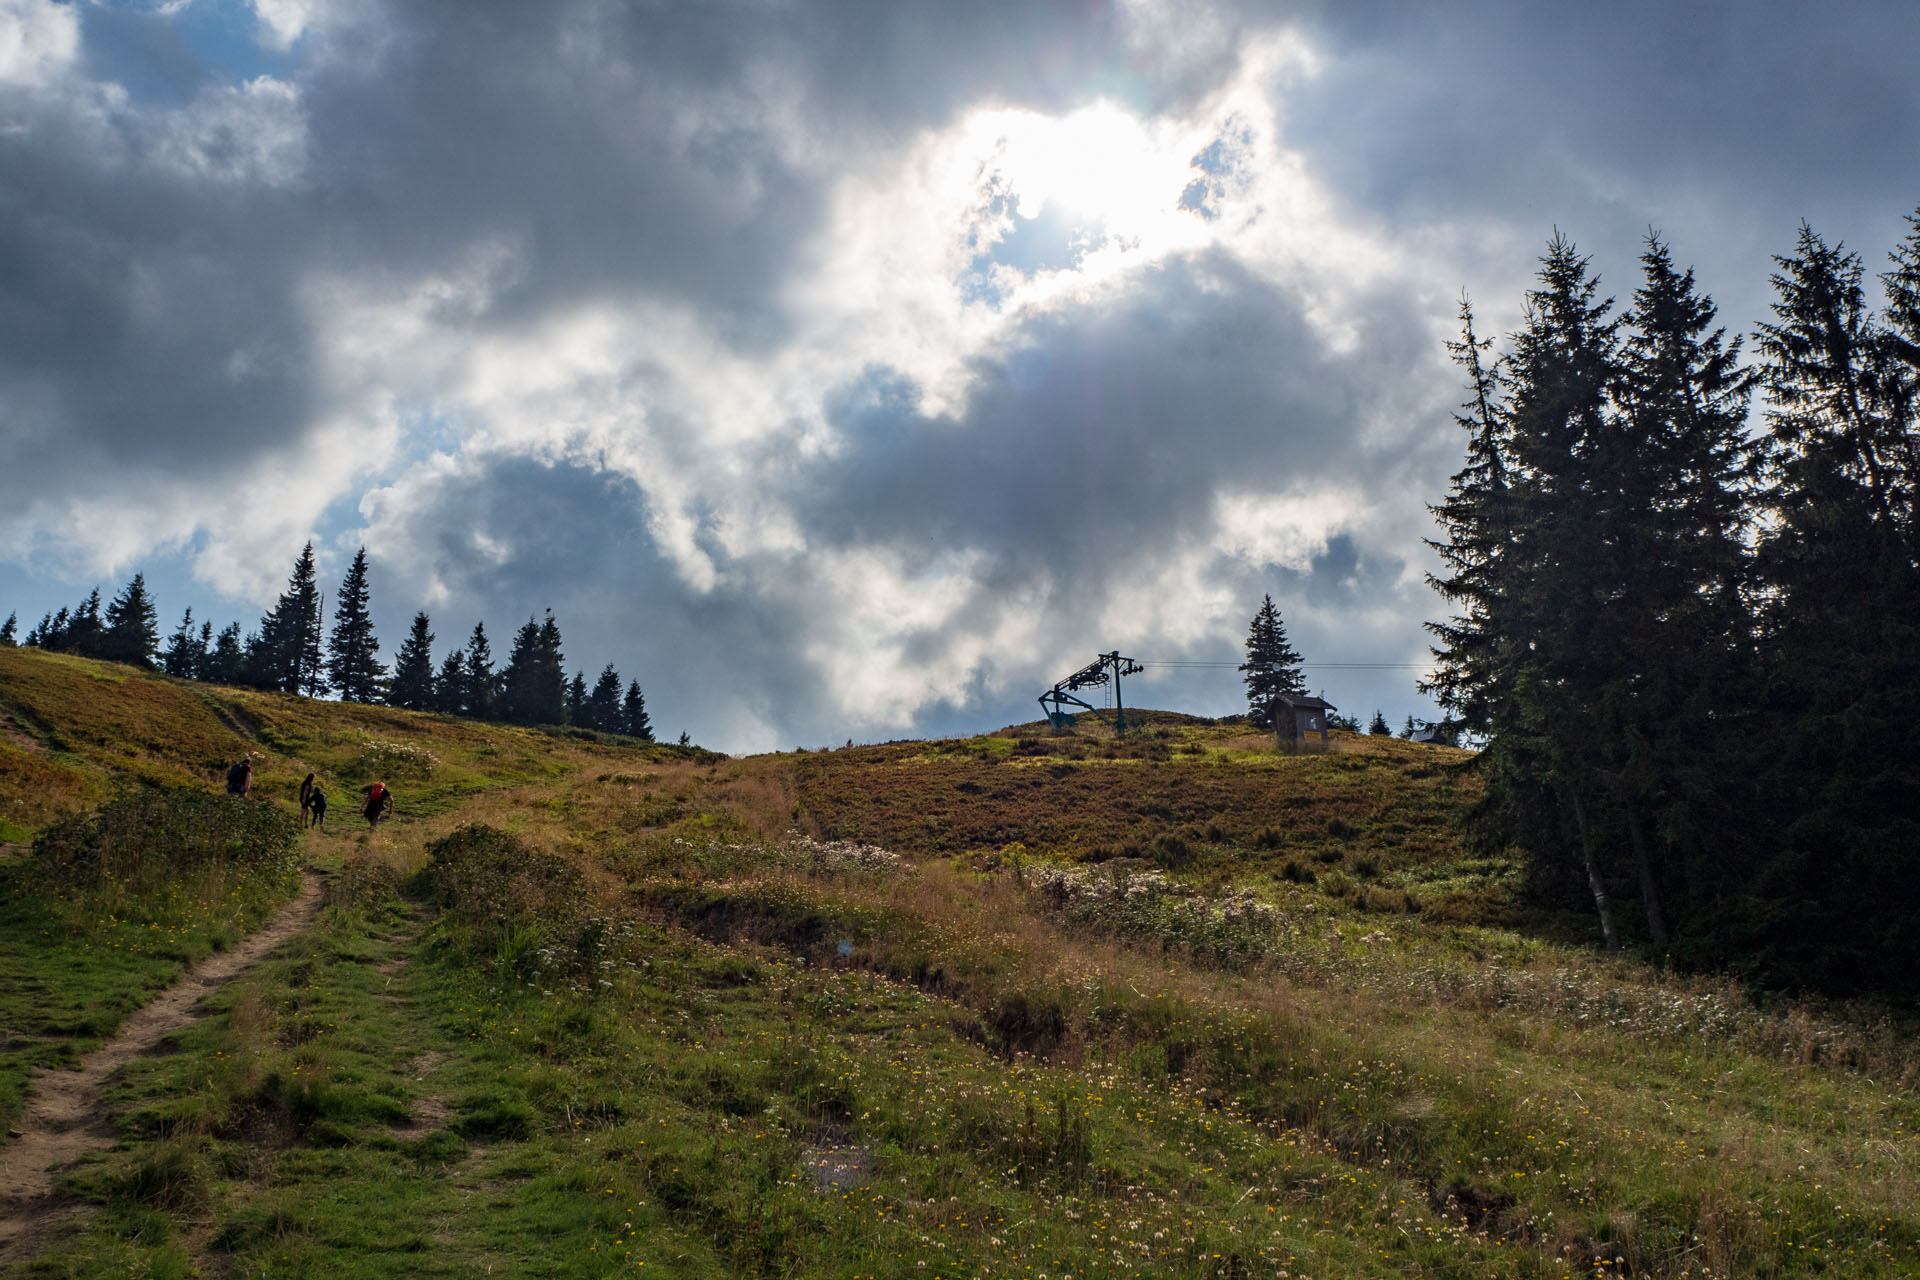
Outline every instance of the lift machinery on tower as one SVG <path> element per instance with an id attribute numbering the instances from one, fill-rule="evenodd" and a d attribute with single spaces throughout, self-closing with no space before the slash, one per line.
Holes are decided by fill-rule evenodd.
<path id="1" fill-rule="evenodd" d="M 1116 733 L 1125 733 L 1124 705 L 1121 696 L 1121 676 L 1141 673 L 1146 669 L 1134 659 L 1122 656 L 1116 651 L 1099 655 L 1095 661 L 1061 680 L 1037 698 L 1056 733 L 1071 728 L 1074 714 L 1064 708 L 1073 705 L 1103 715 L 1102 710 L 1077 695 L 1078 690 L 1112 685 L 1114 696 L 1113 727 Z"/>

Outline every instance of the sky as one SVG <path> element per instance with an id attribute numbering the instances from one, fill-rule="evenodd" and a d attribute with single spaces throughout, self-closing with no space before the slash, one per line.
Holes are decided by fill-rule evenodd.
<path id="1" fill-rule="evenodd" d="M 252 626 L 311 539 L 330 595 L 357 547 L 368 549 L 375 625 L 388 656 L 423 609 L 444 653 L 484 620 L 499 655 L 527 616 L 554 611 L 572 668 L 638 679 L 658 730 L 732 753 L 974 731 L 1037 718 L 1036 695 L 1104 650 L 1142 659 L 1125 701 L 1213 716 L 1245 709 L 1240 681 L 1234 663 L 1263 594 L 1272 594 L 1313 688 L 1360 718 L 1434 714 L 1415 686 L 1440 603 L 1429 588 L 1431 516 L 1465 444 L 1450 415 L 1463 390 L 1445 351 L 1465 291 L 1489 333 L 1511 332 L 1546 238 L 1565 232 L 1625 300 L 1650 228 L 1692 266 L 1736 334 L 1766 317 L 1769 272 L 1804 220 L 1880 268 L 1920 201 L 1920 4 L 1887 3 L 1204 3 L 1197 0 L 747 0 L 513 3 L 355 0 L 0 1 L 0 607 L 22 623 L 144 571 L 170 630 L 181 614 Z"/>

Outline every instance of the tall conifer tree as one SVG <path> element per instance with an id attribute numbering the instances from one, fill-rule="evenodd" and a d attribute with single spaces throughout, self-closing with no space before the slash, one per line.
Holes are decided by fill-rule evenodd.
<path id="1" fill-rule="evenodd" d="M 1445 566 L 1446 576 L 1428 575 L 1428 583 L 1459 612 L 1446 621 L 1427 623 L 1427 628 L 1436 638 L 1434 673 L 1420 688 L 1435 697 L 1447 715 L 1447 725 L 1483 736 L 1489 732 L 1506 662 L 1503 610 L 1509 598 L 1502 574 L 1510 568 L 1514 513 L 1510 487 L 1511 457 L 1498 383 L 1498 362 L 1485 359 L 1494 340 L 1477 336 L 1471 302 L 1463 296 L 1459 306 L 1462 337 L 1447 345 L 1451 358 L 1466 372 L 1469 396 L 1454 420 L 1469 433 L 1464 467 L 1452 477 L 1452 488 L 1443 503 L 1430 507 L 1443 536 L 1428 542 Z"/>
<path id="2" fill-rule="evenodd" d="M 628 684 L 621 708 L 620 732 L 646 742 L 654 741 L 653 732 L 642 692 L 636 680 Z"/>
<path id="3" fill-rule="evenodd" d="M 501 713 L 507 720 L 532 724 L 555 724 L 564 722 L 566 711 L 566 683 L 558 627 L 549 610 L 543 623 L 529 619 L 516 635 L 509 659 L 501 677 Z"/>
<path id="4" fill-rule="evenodd" d="M 201 667 L 205 660 L 205 648 L 200 637 L 200 631 L 194 625 L 192 608 L 188 606 L 179 625 L 171 635 L 166 649 L 161 656 L 161 667 L 168 675 L 189 679 L 198 678 Z"/>
<path id="5" fill-rule="evenodd" d="M 209 683 L 232 685 L 241 684 L 246 668 L 246 654 L 239 623 L 233 622 L 222 629 L 207 647 L 207 657 L 198 678 Z M 203 624 L 202 635 L 204 641 L 209 624 Z"/>
<path id="6" fill-rule="evenodd" d="M 1716 307 L 1696 289 L 1692 272 L 1677 272 L 1667 246 L 1650 236 L 1642 260 L 1643 282 L 1629 310 L 1617 390 L 1619 425 L 1599 459 L 1604 531 L 1595 555 L 1607 574 L 1604 665 L 1588 695 L 1595 704 L 1599 768 L 1623 823 L 1651 939 L 1663 953 L 1670 946 L 1666 891 L 1687 882 L 1685 860 L 1733 834 L 1738 821 L 1714 795 L 1727 763 L 1726 740 L 1750 694 L 1749 622 L 1743 594 L 1750 578 L 1746 540 L 1757 454 L 1744 429 L 1753 377 L 1739 366 L 1740 342 L 1714 327 Z"/>
<path id="7" fill-rule="evenodd" d="M 1608 888 L 1595 722 L 1598 686 L 1612 669 L 1609 615 L 1618 583 L 1600 551 L 1618 510 L 1613 485 L 1624 442 L 1610 411 L 1619 375 L 1617 325 L 1584 256 L 1557 232 L 1549 243 L 1510 355 L 1501 365 L 1502 423 L 1512 460 L 1505 545 L 1497 555 L 1490 668 L 1484 673 L 1484 715 L 1492 732 L 1481 764 L 1488 781 L 1481 821 L 1494 832 L 1529 846 L 1545 870 L 1566 858 L 1583 874 L 1609 947 L 1621 946 Z"/>
<path id="8" fill-rule="evenodd" d="M 1920 548 L 1914 521 L 1920 445 L 1904 348 L 1907 300 L 1900 283 L 1913 240 L 1895 252 L 1886 320 L 1872 314 L 1859 258 L 1802 226 L 1794 253 L 1776 259 L 1774 321 L 1759 327 L 1772 451 L 1765 526 L 1757 555 L 1765 587 L 1762 638 L 1778 744 L 1762 788 L 1773 802 L 1778 836 L 1763 882 L 1797 889 L 1786 901 L 1768 901 L 1767 961 L 1796 979 L 1838 988 L 1878 982 L 1887 958 L 1912 951 L 1908 904 L 1920 898 L 1920 866 L 1910 853 L 1920 842 L 1920 789 L 1911 766 L 1920 753 Z"/>
<path id="9" fill-rule="evenodd" d="M 1269 593 L 1253 617 L 1245 645 L 1246 660 L 1238 669 L 1243 673 L 1248 695 L 1250 723 L 1264 729 L 1273 728 L 1273 708 L 1278 694 L 1304 692 L 1300 665 L 1302 656 L 1290 647 L 1281 618 Z"/>
<path id="10" fill-rule="evenodd" d="M 158 648 L 157 612 L 144 582 L 144 573 L 137 573 L 107 607 L 99 642 L 99 655 L 108 660 L 148 668 L 153 667 L 153 657 Z"/>
<path id="11" fill-rule="evenodd" d="M 494 671 L 493 656 L 483 622 L 477 622 L 466 645 L 464 681 L 461 690 L 462 705 L 461 714 L 478 719 L 488 719 L 496 715 L 499 698 L 499 675 Z"/>
<path id="12" fill-rule="evenodd" d="M 582 722 L 586 727 L 603 732 L 621 732 L 621 679 L 612 664 L 608 664 L 597 679 L 588 697 Z"/>
<path id="13" fill-rule="evenodd" d="M 101 619 L 101 603 L 97 586 L 65 620 L 64 626 L 55 625 L 59 635 L 58 643 L 50 646 L 85 657 L 101 657 L 101 643 L 104 625 Z"/>
<path id="14" fill-rule="evenodd" d="M 309 541 L 297 558 L 286 589 L 246 645 L 247 681 L 264 688 L 315 696 L 326 691 L 325 676 L 321 660 L 321 629 L 320 600 L 312 545 Z"/>
<path id="15" fill-rule="evenodd" d="M 363 545 L 357 551 L 343 579 L 337 596 L 335 620 L 329 643 L 327 677 L 334 690 L 343 701 L 369 703 L 380 699 L 386 668 L 377 659 L 378 643 L 374 633 L 369 607 L 370 597 L 366 552 Z"/>
<path id="16" fill-rule="evenodd" d="M 435 674 L 431 651 L 434 640 L 428 616 L 424 611 L 416 612 L 407 638 L 397 652 L 392 675 L 386 691 L 386 700 L 389 705 L 414 710 L 431 710 L 436 708 Z"/>
<path id="17" fill-rule="evenodd" d="M 456 648 L 447 653 L 434 679 L 432 709 L 451 716 L 465 714 L 465 692 L 467 681 L 465 655 L 464 650 Z"/>

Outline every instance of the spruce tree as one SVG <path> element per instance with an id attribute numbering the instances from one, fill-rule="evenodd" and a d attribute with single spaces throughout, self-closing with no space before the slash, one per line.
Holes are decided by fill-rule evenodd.
<path id="1" fill-rule="evenodd" d="M 1752 376 L 1740 367 L 1740 340 L 1727 341 L 1711 299 L 1697 291 L 1692 272 L 1676 272 L 1667 246 L 1650 236 L 1642 259 L 1643 281 L 1627 313 L 1616 395 L 1620 423 L 1596 466 L 1604 492 L 1604 539 L 1593 555 L 1605 568 L 1604 671 L 1590 672 L 1599 771 L 1625 833 L 1651 940 L 1664 953 L 1671 937 L 1664 899 L 1689 881 L 1685 862 L 1719 840 L 1733 838 L 1739 822 L 1720 789 L 1733 740 L 1753 732 L 1740 716 L 1751 695 L 1747 613 L 1749 501 L 1758 457 L 1745 428 Z"/>
<path id="2" fill-rule="evenodd" d="M 333 689 L 343 701 L 369 703 L 380 698 L 387 669 L 377 659 L 378 645 L 370 618 L 366 552 L 363 545 L 357 551 L 342 582 L 336 601 L 335 621 L 329 644 L 327 675 Z"/>
<path id="3" fill-rule="evenodd" d="M 186 679 L 196 678 L 205 659 L 205 649 L 193 621 L 193 610 L 188 606 L 178 627 L 170 635 L 168 644 L 160 659 L 162 668 L 168 675 Z"/>
<path id="4" fill-rule="evenodd" d="M 312 544 L 309 540 L 297 558 L 286 589 L 263 619 L 257 632 L 249 637 L 246 649 L 246 677 L 248 682 L 267 689 L 316 696 L 326 691 L 325 675 L 321 660 L 321 629 L 320 602 Z"/>
<path id="5" fill-rule="evenodd" d="M 1253 617 L 1245 645 L 1246 661 L 1237 668 L 1243 673 L 1248 695 L 1249 722 L 1262 729 L 1273 728 L 1273 708 L 1278 695 L 1303 693 L 1305 688 L 1301 670 L 1301 655 L 1290 647 L 1282 621 L 1269 593 Z"/>
<path id="6" fill-rule="evenodd" d="M 17 643 L 16 635 L 17 631 L 17 612 L 10 612 L 4 624 L 0 626 L 0 647 L 16 647 Z"/>
<path id="7" fill-rule="evenodd" d="M 620 732 L 646 742 L 655 741 L 641 688 L 635 680 L 628 684 L 621 709 L 620 722 Z"/>
<path id="8" fill-rule="evenodd" d="M 612 664 L 608 664 L 597 679 L 586 701 L 584 715 L 580 721 L 587 727 L 600 732 L 621 733 L 621 679 Z"/>
<path id="9" fill-rule="evenodd" d="M 1392 732 L 1381 711 L 1377 709 L 1373 716 L 1368 729 L 1369 734 L 1375 736 L 1391 736 Z"/>
<path id="10" fill-rule="evenodd" d="M 494 670 L 490 644 L 482 622 L 477 622 L 470 636 L 466 649 L 465 671 L 461 691 L 462 703 L 461 714 L 473 718 L 488 719 L 498 714 L 500 676 Z"/>
<path id="11" fill-rule="evenodd" d="M 1764 953 L 1777 974 L 1838 989 L 1883 982 L 1885 965 L 1912 949 L 1908 904 L 1920 897 L 1920 873 L 1910 852 L 1919 838 L 1920 790 L 1910 763 L 1920 755 L 1920 543 L 1915 530 L 1915 485 L 1920 482 L 1920 423 L 1914 422 L 1912 367 L 1904 356 L 1911 318 L 1902 284 L 1914 241 L 1896 250 L 1886 319 L 1874 315 L 1866 297 L 1860 259 L 1802 226 L 1794 253 L 1776 259 L 1774 319 L 1759 330 L 1771 453 L 1758 562 L 1763 581 L 1761 650 L 1769 677 L 1767 708 L 1777 725 L 1770 769 L 1757 787 L 1774 805 L 1776 839 L 1760 882 L 1795 888 L 1784 901 L 1769 901 Z M 1729 932 L 1751 935 L 1751 927 L 1729 910 Z"/>
<path id="12" fill-rule="evenodd" d="M 1449 497 L 1430 509 L 1441 528 L 1442 539 L 1428 541 L 1447 569 L 1445 577 L 1428 574 L 1427 581 L 1458 613 L 1447 621 L 1426 624 L 1436 638 L 1434 674 L 1418 687 L 1435 697 L 1451 722 L 1485 735 L 1490 729 L 1506 653 L 1502 614 L 1509 595 L 1503 576 L 1509 568 L 1515 515 L 1510 480 L 1512 465 L 1507 425 L 1501 408 L 1498 361 L 1485 360 L 1493 341 L 1476 335 L 1471 302 L 1463 296 L 1459 306 L 1461 340 L 1447 344 L 1451 358 L 1465 371 L 1469 397 L 1453 420 L 1469 433 L 1464 467 L 1453 476 Z"/>
<path id="13" fill-rule="evenodd" d="M 447 653 L 434 679 L 432 709 L 444 714 L 465 715 L 467 674 L 464 650 L 456 648 Z"/>
<path id="14" fill-rule="evenodd" d="M 500 715 L 511 721 L 530 724 L 557 724 L 563 722 L 566 714 L 566 681 L 557 625 L 548 610 L 544 624 L 530 618 L 516 635 L 507 665 L 501 675 Z"/>
<path id="15" fill-rule="evenodd" d="M 550 608 L 545 614 L 539 633 L 540 672 L 542 696 L 540 711 L 544 723 L 565 723 L 568 691 L 565 686 L 564 657 L 560 632 Z M 585 682 L 576 674 L 575 681 L 583 686 Z"/>
<path id="16" fill-rule="evenodd" d="M 58 643 L 52 647 L 93 659 L 100 656 L 104 625 L 101 618 L 101 605 L 98 587 L 68 616 L 63 609 L 64 625 L 56 618 L 56 629 L 60 632 Z"/>
<path id="17" fill-rule="evenodd" d="M 385 700 L 389 705 L 419 711 L 436 709 L 435 672 L 431 652 L 434 639 L 428 615 L 421 611 L 416 613 L 408 636 L 397 652 L 392 675 L 386 691 Z"/>
<path id="18" fill-rule="evenodd" d="M 241 636 L 240 624 L 233 622 L 222 629 L 209 647 L 207 659 L 199 678 L 210 683 L 232 685 L 241 684 L 246 674 L 247 656 Z M 207 623 L 203 628 L 203 639 L 205 632 Z"/>
<path id="19" fill-rule="evenodd" d="M 157 612 L 146 589 L 144 574 L 137 572 L 108 606 L 99 643 L 100 656 L 108 660 L 151 669 L 159 643 Z"/>
<path id="20" fill-rule="evenodd" d="M 1889 255 L 1893 268 L 1880 277 L 1888 298 L 1882 331 L 1890 370 L 1888 394 L 1897 414 L 1905 419 L 1910 440 L 1920 429 L 1920 209 L 1907 216 L 1909 234 Z M 1910 453 L 1909 468 L 1914 465 Z"/>
<path id="21" fill-rule="evenodd" d="M 581 725 L 586 712 L 588 690 L 582 672 L 576 671 L 566 687 L 565 702 L 565 722 L 572 724 Z"/>
<path id="22" fill-rule="evenodd" d="M 539 703 L 537 667 L 539 659 L 539 624 L 531 616 L 515 635 L 506 664 L 500 675 L 499 715 L 505 720 L 522 723 L 534 723 Z"/>
<path id="23" fill-rule="evenodd" d="M 1484 529 L 1504 527 L 1506 544 L 1491 554 L 1471 588 L 1485 608 L 1465 639 L 1472 702 L 1448 684 L 1452 652 L 1442 653 L 1434 686 L 1444 708 L 1464 704 L 1466 728 L 1483 718 L 1490 738 L 1479 763 L 1488 785 L 1479 813 L 1484 838 L 1521 843 L 1533 853 L 1537 874 L 1549 878 L 1569 869 L 1585 881 L 1609 948 L 1621 945 L 1611 906 L 1595 725 L 1598 688 L 1613 671 L 1608 615 L 1617 583 L 1600 554 L 1617 511 L 1608 477 L 1621 453 L 1611 399 L 1619 378 L 1617 322 L 1584 256 L 1556 232 L 1526 299 L 1525 323 L 1500 367 L 1501 405 L 1489 415 L 1509 463 L 1505 488 Z"/>
<path id="24" fill-rule="evenodd" d="M 198 635 L 194 641 L 195 663 L 189 677 L 196 680 L 207 681 L 211 680 L 210 663 L 215 644 L 214 635 L 210 621 L 203 620 Z"/>

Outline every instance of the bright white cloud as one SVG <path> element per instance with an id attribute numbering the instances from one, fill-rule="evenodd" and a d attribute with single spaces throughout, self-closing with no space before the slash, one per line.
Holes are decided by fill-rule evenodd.
<path id="1" fill-rule="evenodd" d="M 0 0 L 0 87 L 36 88 L 64 74 L 76 60 L 80 45 L 79 14 L 76 6 L 44 0 Z"/>

